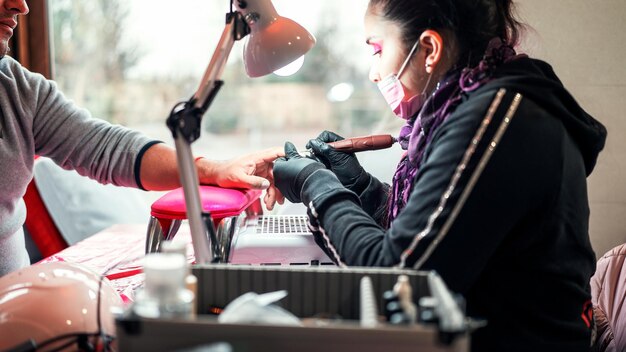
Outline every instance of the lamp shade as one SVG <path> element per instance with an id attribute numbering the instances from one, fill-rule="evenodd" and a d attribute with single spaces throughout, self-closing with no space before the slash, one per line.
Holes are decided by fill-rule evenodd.
<path id="1" fill-rule="evenodd" d="M 315 37 L 304 28 L 293 20 L 279 16 L 270 0 L 245 0 L 245 8 L 241 6 L 244 1 L 234 1 L 237 8 L 243 15 L 250 28 L 250 34 L 244 48 L 244 63 L 248 77 L 260 77 L 276 71 L 301 57 L 312 48 L 315 43 Z"/>

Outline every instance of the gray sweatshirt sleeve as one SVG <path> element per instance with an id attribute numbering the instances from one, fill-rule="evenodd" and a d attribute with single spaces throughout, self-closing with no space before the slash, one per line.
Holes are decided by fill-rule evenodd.
<path id="1" fill-rule="evenodd" d="M 22 91 L 15 95 L 22 99 L 21 103 L 24 108 L 26 116 L 32 116 L 32 129 L 35 153 L 39 155 L 48 156 L 65 169 L 74 169 L 80 174 L 94 179 L 103 184 L 109 183 L 120 186 L 141 187 L 138 174 L 142 155 L 148 147 L 156 143 L 138 132 L 92 117 L 88 111 L 78 107 L 64 96 L 55 83 L 24 69 L 15 70 L 16 88 Z"/>
<path id="2" fill-rule="evenodd" d="M 0 165 L 1 169 L 0 186 L 0 276 L 29 264 L 21 228 L 26 216 L 26 208 L 22 198 L 31 179 L 35 154 L 50 157 L 66 169 L 73 169 L 102 183 L 110 183 L 121 186 L 141 187 L 139 173 L 141 159 L 144 152 L 156 142 L 134 131 L 93 118 L 87 111 L 76 106 L 62 95 L 55 83 L 38 74 L 30 72 L 9 56 L 0 58 Z"/>

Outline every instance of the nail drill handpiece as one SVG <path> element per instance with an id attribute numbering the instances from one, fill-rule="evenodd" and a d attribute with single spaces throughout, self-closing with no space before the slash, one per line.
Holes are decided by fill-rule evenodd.
<path id="1" fill-rule="evenodd" d="M 397 140 L 390 135 L 386 134 L 384 135 L 374 135 L 349 138 L 334 142 L 328 143 L 329 145 L 338 150 L 345 152 L 359 152 L 363 151 L 385 149 L 391 147 Z"/>

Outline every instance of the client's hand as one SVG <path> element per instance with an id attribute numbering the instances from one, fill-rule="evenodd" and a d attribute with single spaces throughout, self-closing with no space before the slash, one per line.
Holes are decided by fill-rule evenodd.
<path id="1" fill-rule="evenodd" d="M 285 157 L 275 160 L 273 171 L 277 187 L 288 200 L 295 203 L 301 201 L 301 190 L 306 179 L 317 170 L 325 168 L 323 164 L 312 159 L 308 158 L 303 158 L 298 152 L 294 145 L 290 142 L 286 142 L 284 149 Z"/>
<path id="2" fill-rule="evenodd" d="M 284 203 L 284 198 L 278 189 L 274 186 L 273 168 L 274 160 L 284 155 L 282 148 L 277 147 L 241 156 L 237 158 L 225 161 L 215 161 L 202 158 L 198 159 L 196 163 L 201 184 L 214 184 L 226 188 L 239 188 L 266 189 L 266 194 L 264 200 L 267 209 L 271 210 L 276 202 L 280 204 Z"/>
<path id="3" fill-rule="evenodd" d="M 358 194 L 366 188 L 370 180 L 370 175 L 363 169 L 354 153 L 348 153 L 336 150 L 326 143 L 339 141 L 345 138 L 329 131 L 324 131 L 315 139 L 310 140 L 305 147 L 311 149 L 316 157 L 320 159 L 337 177 L 344 186 Z"/>

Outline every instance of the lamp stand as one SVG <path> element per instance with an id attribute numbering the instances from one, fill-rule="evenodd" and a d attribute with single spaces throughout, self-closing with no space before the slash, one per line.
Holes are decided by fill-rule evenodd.
<path id="1" fill-rule="evenodd" d="M 184 193 L 187 215 L 189 222 L 196 263 L 201 264 L 221 262 L 220 252 L 217 248 L 218 244 L 215 227 L 209 211 L 202 208 L 199 189 L 199 181 L 191 148 L 191 143 L 198 139 L 200 135 L 202 118 L 223 84 L 220 78 L 235 41 L 239 40 L 249 33 L 250 29 L 239 12 L 231 10 L 226 16 L 226 24 L 217 47 L 208 65 L 198 89 L 192 98 L 188 101 L 179 103 L 174 107 L 167 120 L 167 125 L 173 135 L 177 157 L 177 166 Z"/>

